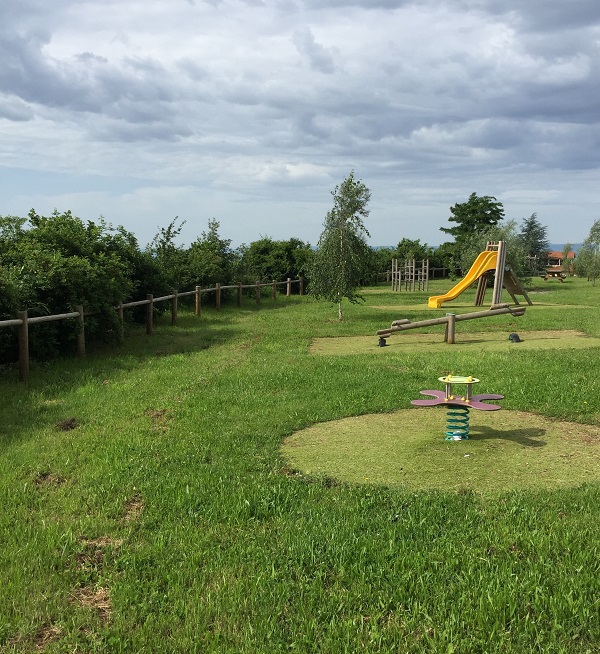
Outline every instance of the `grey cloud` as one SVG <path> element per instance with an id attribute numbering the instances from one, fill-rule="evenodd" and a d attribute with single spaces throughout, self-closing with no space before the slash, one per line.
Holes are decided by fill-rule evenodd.
<path id="1" fill-rule="evenodd" d="M 335 72 L 335 66 L 333 57 L 330 51 L 316 41 L 314 36 L 309 27 L 305 27 L 297 30 L 294 34 L 294 42 L 300 54 L 308 59 L 313 70 L 327 74 L 331 74 Z"/>
<path id="2" fill-rule="evenodd" d="M 13 96 L 0 95 L 0 117 L 4 118 L 10 121 L 17 122 L 23 122 L 31 120 L 34 116 L 34 113 L 29 105 L 26 103 Z"/>

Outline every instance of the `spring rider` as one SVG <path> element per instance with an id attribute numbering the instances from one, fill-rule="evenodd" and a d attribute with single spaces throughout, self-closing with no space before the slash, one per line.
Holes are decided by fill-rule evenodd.
<path id="1" fill-rule="evenodd" d="M 466 377 L 449 374 L 445 377 L 439 377 L 438 381 L 445 382 L 445 391 L 433 390 L 420 390 L 420 394 L 432 396 L 436 399 L 412 400 L 411 404 L 419 406 L 433 406 L 444 405 L 448 406 L 445 440 L 455 441 L 468 439 L 469 431 L 469 409 L 473 409 L 489 411 L 493 411 L 501 409 L 500 405 L 488 404 L 483 400 L 503 399 L 504 395 L 496 394 L 472 394 L 472 385 L 481 381 L 471 376 Z M 453 393 L 452 384 L 464 386 L 464 392 L 458 395 Z"/>

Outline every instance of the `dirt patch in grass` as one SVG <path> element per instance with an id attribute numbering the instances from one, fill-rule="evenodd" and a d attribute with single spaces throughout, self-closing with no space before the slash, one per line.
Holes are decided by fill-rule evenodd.
<path id="1" fill-rule="evenodd" d="M 140 496 L 136 495 L 128 500 L 125 505 L 124 509 L 123 520 L 126 522 L 132 522 L 138 520 L 142 513 L 144 506 L 143 500 Z"/>
<path id="2" fill-rule="evenodd" d="M 44 652 L 50 644 L 61 639 L 64 633 L 63 629 L 58 625 L 44 624 L 32 635 L 25 638 L 21 637 L 17 637 L 9 640 L 7 645 L 12 648 L 10 651 L 25 651 Z"/>
<path id="3" fill-rule="evenodd" d="M 77 428 L 80 425 L 76 417 L 72 417 L 58 422 L 56 426 L 60 431 L 70 431 Z"/>
<path id="4" fill-rule="evenodd" d="M 152 423 L 152 427 L 154 430 L 164 432 L 168 430 L 168 424 L 170 419 L 170 415 L 167 409 L 149 409 L 145 411 L 145 415 L 151 419 Z"/>
<path id="5" fill-rule="evenodd" d="M 379 339 L 375 334 L 368 336 L 318 338 L 313 340 L 309 348 L 310 353 L 318 355 L 349 355 L 371 353 L 384 354 L 391 352 L 414 351 L 415 347 L 421 347 L 429 352 L 442 351 L 453 348 L 459 351 L 481 350 L 490 351 L 511 352 L 523 350 L 584 349 L 600 346 L 600 338 L 589 336 L 582 332 L 575 330 L 522 331 L 510 328 L 505 331 L 469 333 L 461 331 L 458 323 L 455 344 L 449 345 L 444 342 L 444 326 L 431 333 L 419 333 L 412 331 L 397 332 L 386 339 L 387 347 L 378 347 Z M 514 331 L 520 335 L 521 343 L 511 343 L 507 336 Z"/>
<path id="6" fill-rule="evenodd" d="M 43 471 L 37 473 L 34 478 L 34 484 L 39 488 L 45 488 L 60 487 L 66 482 L 65 478 L 57 474 L 53 473 L 49 471 Z"/>
<path id="7" fill-rule="evenodd" d="M 443 407 L 415 408 L 387 414 L 372 414 L 314 425 L 287 438 L 282 445 L 282 452 L 288 467 L 306 475 L 329 476 L 351 483 L 374 484 L 415 489 L 440 489 L 452 491 L 467 489 L 488 493 L 518 489 L 536 489 L 574 486 L 600 480 L 600 427 L 553 420 L 534 414 L 516 411 L 472 411 L 470 415 L 470 434 L 468 440 L 445 441 L 446 414 Z"/>
<path id="8" fill-rule="evenodd" d="M 96 612 L 101 623 L 105 624 L 110 618 L 112 606 L 111 607 L 110 593 L 109 589 L 105 587 L 81 587 L 72 592 L 73 597 L 80 605 L 91 609 Z"/>

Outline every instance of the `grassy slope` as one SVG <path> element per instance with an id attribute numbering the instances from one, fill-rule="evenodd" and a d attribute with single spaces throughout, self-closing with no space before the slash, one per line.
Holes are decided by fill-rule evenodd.
<path id="1" fill-rule="evenodd" d="M 432 317 L 424 305 L 427 294 L 372 293 L 365 305 L 346 308 L 346 321 L 339 325 L 334 308 L 299 298 L 213 313 L 182 316 L 178 327 L 160 326 L 151 339 L 134 334 L 117 354 L 35 368 L 28 386 L 17 385 L 11 372 L 0 385 L 4 406 L 0 428 L 0 581 L 0 651 L 199 652 L 592 652 L 599 641 L 600 485 L 550 492 L 510 492 L 488 502 L 472 492 L 456 494 L 345 486 L 327 478 L 306 479 L 286 471 L 277 449 L 283 436 L 318 421 L 403 408 L 444 371 L 471 370 L 507 395 L 502 406 L 600 425 L 598 349 L 478 354 L 449 350 L 434 357 L 421 350 L 388 356 L 317 357 L 306 352 L 311 337 L 370 334 L 397 318 Z M 545 303 L 517 319 L 498 318 L 462 323 L 470 330 L 580 329 L 599 337 L 598 302 L 600 291 L 580 279 L 561 284 L 548 282 L 531 299 Z M 75 417 L 78 427 L 64 432 L 56 424 Z M 556 309 L 557 303 L 591 308 Z M 399 313 L 398 303 L 416 305 Z"/>

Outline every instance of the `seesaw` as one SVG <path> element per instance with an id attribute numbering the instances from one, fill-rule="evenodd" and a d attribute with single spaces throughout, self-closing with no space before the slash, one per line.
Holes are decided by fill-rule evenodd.
<path id="1" fill-rule="evenodd" d="M 397 332 L 438 325 L 445 325 L 445 332 L 444 341 L 450 344 L 455 344 L 455 323 L 464 320 L 470 320 L 506 314 L 510 314 L 513 316 L 522 316 L 525 312 L 525 307 L 512 307 L 507 304 L 492 305 L 490 310 L 460 314 L 448 313 L 443 317 L 413 322 L 407 319 L 395 320 L 392 324 L 390 328 L 379 330 L 376 332 L 379 337 L 379 346 L 382 347 L 386 345 L 386 338 Z"/>

